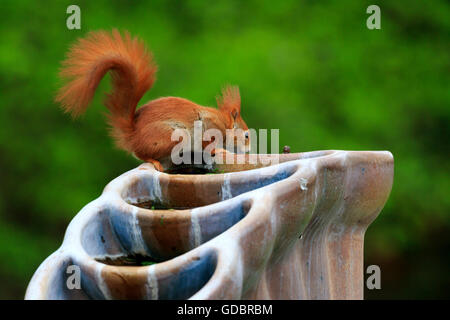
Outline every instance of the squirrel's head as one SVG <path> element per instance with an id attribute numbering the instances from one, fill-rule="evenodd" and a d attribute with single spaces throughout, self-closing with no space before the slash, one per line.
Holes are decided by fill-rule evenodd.
<path id="1" fill-rule="evenodd" d="M 222 89 L 222 95 L 217 97 L 217 103 L 219 108 L 227 122 L 226 128 L 230 130 L 231 138 L 234 139 L 234 150 L 229 150 L 238 153 L 250 152 L 250 133 L 246 124 L 241 115 L 241 102 L 239 90 L 238 86 L 227 86 Z"/>

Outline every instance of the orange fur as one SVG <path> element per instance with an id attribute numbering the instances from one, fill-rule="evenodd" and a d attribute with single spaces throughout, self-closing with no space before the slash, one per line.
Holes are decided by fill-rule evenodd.
<path id="1" fill-rule="evenodd" d="M 118 146 L 134 154 L 140 159 L 152 163 L 161 171 L 158 160 L 170 156 L 171 150 L 179 142 L 171 140 L 171 133 L 178 128 L 183 128 L 192 131 L 195 120 L 202 120 L 205 129 L 213 128 L 218 129 L 225 135 L 225 130 L 235 128 L 248 129 L 240 114 L 240 95 L 237 87 L 227 87 L 223 89 L 222 96 L 217 98 L 219 109 L 201 106 L 185 99 L 173 97 L 161 98 L 151 101 L 136 111 L 137 104 L 146 91 L 150 89 L 154 81 L 157 68 L 153 61 L 152 56 L 140 40 L 133 38 L 126 32 L 123 37 L 117 30 L 113 30 L 111 34 L 103 31 L 92 32 L 85 38 L 78 41 L 70 50 L 67 58 L 63 63 L 61 74 L 62 78 L 66 80 L 66 84 L 59 90 L 56 101 L 60 103 L 65 111 L 77 116 L 85 112 L 94 95 L 96 88 L 107 72 L 111 70 L 112 86 L 112 92 L 107 95 L 105 103 L 110 112 L 109 121 L 112 128 L 112 134 Z"/>

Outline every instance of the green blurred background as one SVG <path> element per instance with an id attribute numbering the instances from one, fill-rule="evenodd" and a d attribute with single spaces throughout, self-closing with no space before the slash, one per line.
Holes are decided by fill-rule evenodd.
<path id="1" fill-rule="evenodd" d="M 139 164 L 134 158 L 115 148 L 107 133 L 101 94 L 96 96 L 93 106 L 80 121 L 73 121 L 52 101 L 58 85 L 57 72 L 69 44 L 90 30 L 120 28 L 139 36 L 149 45 L 160 68 L 157 82 L 141 103 L 160 96 L 182 96 L 204 105 L 215 105 L 214 97 L 225 82 L 240 85 L 243 104 L 243 117 L 251 128 L 280 128 L 280 146 L 290 145 L 293 152 L 329 149 L 365 150 L 390 150 L 395 158 L 395 177 L 392 193 L 383 211 L 366 233 L 365 265 L 377 264 L 381 267 L 382 290 L 366 291 L 366 298 L 446 298 L 450 297 L 449 140 L 450 100 L 450 6 L 448 1 L 376 1 L 381 9 L 381 30 L 368 30 L 366 9 L 373 1 L 241 1 L 1 1 L 0 41 L 0 298 L 23 298 L 27 284 L 39 264 L 61 244 L 67 224 L 83 206 L 100 195 L 107 182 Z M 71 3 L 81 6 L 82 29 L 71 31 L 66 28 L 66 9 Z M 109 81 L 102 81 L 100 92 L 109 89 Z"/>

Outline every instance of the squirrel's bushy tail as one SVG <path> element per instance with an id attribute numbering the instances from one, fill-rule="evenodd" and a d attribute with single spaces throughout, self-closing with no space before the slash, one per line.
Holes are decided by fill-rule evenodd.
<path id="1" fill-rule="evenodd" d="M 121 148 L 129 149 L 128 143 L 134 131 L 134 117 L 137 105 L 144 94 L 153 84 L 157 68 L 153 61 L 151 54 L 140 40 L 133 38 L 127 33 L 122 36 L 116 29 L 110 33 L 102 31 L 92 32 L 72 46 L 62 67 L 60 75 L 67 82 L 59 91 L 56 99 L 62 106 L 65 111 L 70 113 L 75 117 L 85 112 L 93 96 L 98 85 L 107 72 L 111 70 L 112 92 L 107 94 L 105 104 L 110 111 L 109 119 L 112 127 L 112 134 Z"/>

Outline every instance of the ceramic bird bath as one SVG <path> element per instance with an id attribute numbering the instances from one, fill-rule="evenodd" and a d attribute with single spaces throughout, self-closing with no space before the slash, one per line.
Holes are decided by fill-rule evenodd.
<path id="1" fill-rule="evenodd" d="M 244 164 L 217 165 L 218 174 L 173 174 L 157 172 L 151 164 L 144 164 L 118 177 L 108 184 L 100 197 L 87 205 L 79 212 L 68 226 L 62 246 L 42 263 L 33 276 L 26 292 L 26 299 L 363 299 L 363 244 L 365 231 L 382 209 L 391 190 L 393 179 L 393 158 L 390 152 L 321 151 L 279 155 L 279 164 L 264 167 L 262 163 L 250 164 L 247 157 Z M 68 285 L 71 275 L 70 266 L 79 268 L 80 286 L 74 289 Z"/>

